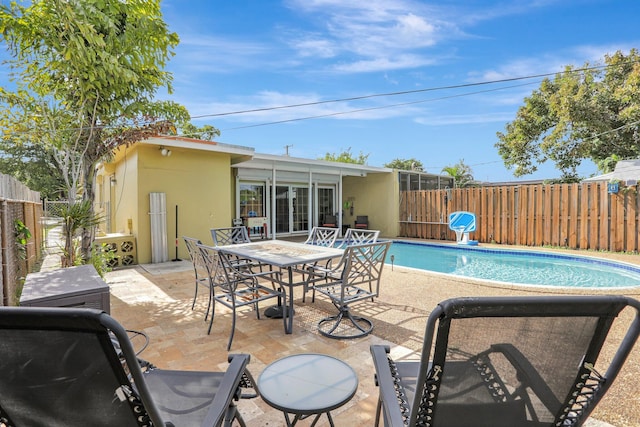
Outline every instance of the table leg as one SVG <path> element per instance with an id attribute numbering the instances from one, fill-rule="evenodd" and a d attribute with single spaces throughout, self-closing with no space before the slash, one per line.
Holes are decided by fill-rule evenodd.
<path id="1" fill-rule="evenodd" d="M 285 419 L 286 421 L 287 427 L 294 427 L 299 420 L 303 420 L 310 417 L 316 415 L 310 427 L 314 427 L 323 413 L 313 414 L 307 415 L 295 414 L 293 420 L 290 420 L 288 412 L 284 412 Z M 326 412 L 327 417 L 329 421 L 330 427 L 335 427 L 331 416 L 330 412 Z"/>
<path id="2" fill-rule="evenodd" d="M 287 267 L 288 273 L 288 277 L 289 299 L 289 305 L 288 309 L 284 308 L 283 316 L 285 317 L 285 334 L 292 334 L 293 324 L 293 317 L 294 313 L 293 302 L 293 267 Z"/>

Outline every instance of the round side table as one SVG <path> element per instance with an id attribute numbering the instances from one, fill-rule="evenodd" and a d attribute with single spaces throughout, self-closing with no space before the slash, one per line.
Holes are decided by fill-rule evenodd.
<path id="1" fill-rule="evenodd" d="M 299 354 L 282 358 L 268 365 L 260 375 L 257 382 L 260 394 L 264 401 L 272 407 L 283 412 L 288 426 L 294 426 L 298 421 L 316 415 L 311 426 L 314 426 L 322 414 L 326 414 L 331 426 L 334 426 L 330 411 L 347 403 L 354 395 L 358 386 L 358 379 L 354 370 L 346 363 L 331 356 L 320 354 Z M 294 419 L 289 419 L 292 414 Z"/>

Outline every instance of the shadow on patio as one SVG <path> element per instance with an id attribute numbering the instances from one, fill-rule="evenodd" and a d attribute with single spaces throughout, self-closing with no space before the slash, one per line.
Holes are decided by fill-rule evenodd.
<path id="1" fill-rule="evenodd" d="M 426 318 L 437 303 L 450 297 L 476 295 L 537 295 L 547 293 L 566 293 L 561 290 L 554 292 L 548 289 L 498 286 L 475 283 L 407 269 L 384 267 L 380 297 L 374 302 L 362 302 L 353 307 L 354 312 L 374 321 L 374 332 L 367 337 L 351 340 L 337 340 L 326 338 L 317 333 L 317 323 L 324 316 L 335 313 L 335 308 L 320 296 L 315 303 L 301 301 L 301 289 L 297 289 L 293 333 L 286 336 L 281 319 L 269 319 L 262 315 L 259 321 L 249 307 L 239 311 L 231 353 L 246 353 L 251 355 L 249 369 L 256 379 L 267 364 L 288 355 L 300 353 L 324 353 L 342 359 L 354 368 L 359 378 L 358 390 L 352 401 L 332 412 L 336 426 L 373 426 L 377 396 L 373 375 L 374 371 L 369 348 L 371 344 L 391 344 L 393 359 L 414 358 L 421 349 Z M 211 335 L 206 334 L 208 323 L 204 321 L 207 294 L 199 295 L 195 309 L 191 310 L 194 286 L 193 270 L 190 263 L 181 261 L 155 265 L 137 266 L 108 273 L 107 278 L 111 291 L 111 313 L 125 328 L 145 331 L 150 339 L 150 344 L 140 356 L 163 368 L 176 369 L 223 370 L 228 366 L 226 346 L 231 326 L 231 312 L 218 305 Z M 605 419 L 619 427 L 640 425 L 638 410 L 640 391 L 638 383 L 640 350 L 637 345 L 631 357 L 613 386 L 594 414 L 594 418 Z M 239 408 L 249 426 L 284 426 L 284 416 L 258 398 L 239 402 Z M 605 347 L 601 358 L 608 360 L 611 356 Z M 326 417 L 322 417 L 318 425 L 327 425 Z M 606 425 L 592 420 L 591 427 Z M 640 293 L 626 293 L 638 299 Z"/>

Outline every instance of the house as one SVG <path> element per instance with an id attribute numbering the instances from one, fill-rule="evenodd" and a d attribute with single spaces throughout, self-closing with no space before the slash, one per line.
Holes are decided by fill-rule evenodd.
<path id="1" fill-rule="evenodd" d="M 621 160 L 617 162 L 613 172 L 588 178 L 582 181 L 584 182 L 607 181 L 617 181 L 629 186 L 636 185 L 640 179 L 640 159 L 634 159 L 632 160 Z"/>
<path id="2" fill-rule="evenodd" d="M 382 236 L 393 237 L 398 236 L 399 224 L 398 200 L 400 191 L 408 189 L 407 182 L 418 182 L 421 189 L 453 187 L 452 178 L 371 166 L 256 153 L 253 148 L 180 137 L 159 136 L 117 149 L 111 161 L 98 165 L 96 185 L 96 209 L 104 218 L 99 234 L 110 236 L 134 236 L 137 249 L 137 263 L 163 262 L 173 259 L 189 259 L 181 236 L 195 237 L 211 245 L 210 228 L 231 226 L 236 221 L 252 226 L 260 224 L 260 237 L 305 236 L 312 227 L 322 223 L 325 215 L 337 215 L 339 227 L 345 228 L 353 225 L 357 215 L 367 215 L 372 228 L 380 230 Z"/>

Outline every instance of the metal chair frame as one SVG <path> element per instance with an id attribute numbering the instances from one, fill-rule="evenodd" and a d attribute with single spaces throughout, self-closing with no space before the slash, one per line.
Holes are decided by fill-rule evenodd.
<path id="1" fill-rule="evenodd" d="M 337 228 L 327 227 L 319 227 L 315 226 L 317 227 L 313 227 L 307 239 L 304 243 L 312 245 L 328 247 L 333 247 L 337 239 L 339 230 Z"/>
<path id="2" fill-rule="evenodd" d="M 185 371 L 160 369 L 137 357 L 126 330 L 114 319 L 100 310 L 86 308 L 32 307 L 0 307 L 0 368 L 0 425 L 11 427 L 25 425 L 72 426 L 101 425 L 138 426 L 148 425 L 161 426 L 185 425 L 230 426 L 236 420 L 242 427 L 246 425 L 234 402 L 243 396 L 241 388 L 253 382 L 246 368 L 251 358 L 247 354 L 229 355 L 229 367 L 223 372 Z"/>
<path id="3" fill-rule="evenodd" d="M 191 309 L 194 309 L 198 294 L 199 287 L 204 285 L 207 289 L 208 301 L 206 312 L 205 319 L 206 321 L 211 307 L 211 294 L 209 290 L 209 279 L 206 273 L 206 268 L 203 261 L 201 252 L 196 245 L 203 243 L 199 239 L 183 236 L 184 242 L 193 265 L 195 277 L 195 290 Z"/>
<path id="4" fill-rule="evenodd" d="M 240 226 L 219 228 L 214 228 L 210 229 L 211 234 L 214 246 L 219 247 L 234 244 L 251 243 L 246 226 Z"/>
<path id="5" fill-rule="evenodd" d="M 234 337 L 237 314 L 237 309 L 247 306 L 252 306 L 258 319 L 260 319 L 259 303 L 272 298 L 282 299 L 284 305 L 286 305 L 286 291 L 262 285 L 259 280 L 264 279 L 272 283 L 281 283 L 280 271 L 252 272 L 247 264 L 237 262 L 233 255 L 226 252 L 223 249 L 201 244 L 197 246 L 202 254 L 210 283 L 211 297 L 213 301 L 210 320 L 207 333 L 211 333 L 215 312 L 215 304 L 218 303 L 232 310 L 232 323 L 230 336 L 227 347 L 229 352 Z M 283 320 L 286 327 L 286 316 Z"/>
<path id="6" fill-rule="evenodd" d="M 379 294 L 381 277 L 387 252 L 391 242 L 387 241 L 358 245 L 353 245 L 346 248 L 344 254 L 336 268 L 325 271 L 321 277 L 328 281 L 316 283 L 313 289 L 328 297 L 332 303 L 338 310 L 338 314 L 324 318 L 318 324 L 318 329 L 321 334 L 328 337 L 342 339 L 355 338 L 367 335 L 373 330 L 373 323 L 368 319 L 355 315 L 351 312 L 350 305 L 366 299 L 372 299 Z M 356 333 L 342 333 L 340 329 L 344 320 L 350 322 L 347 327 L 355 327 Z M 318 274 L 311 271 L 310 275 Z M 367 285 L 367 289 L 362 285 Z"/>

